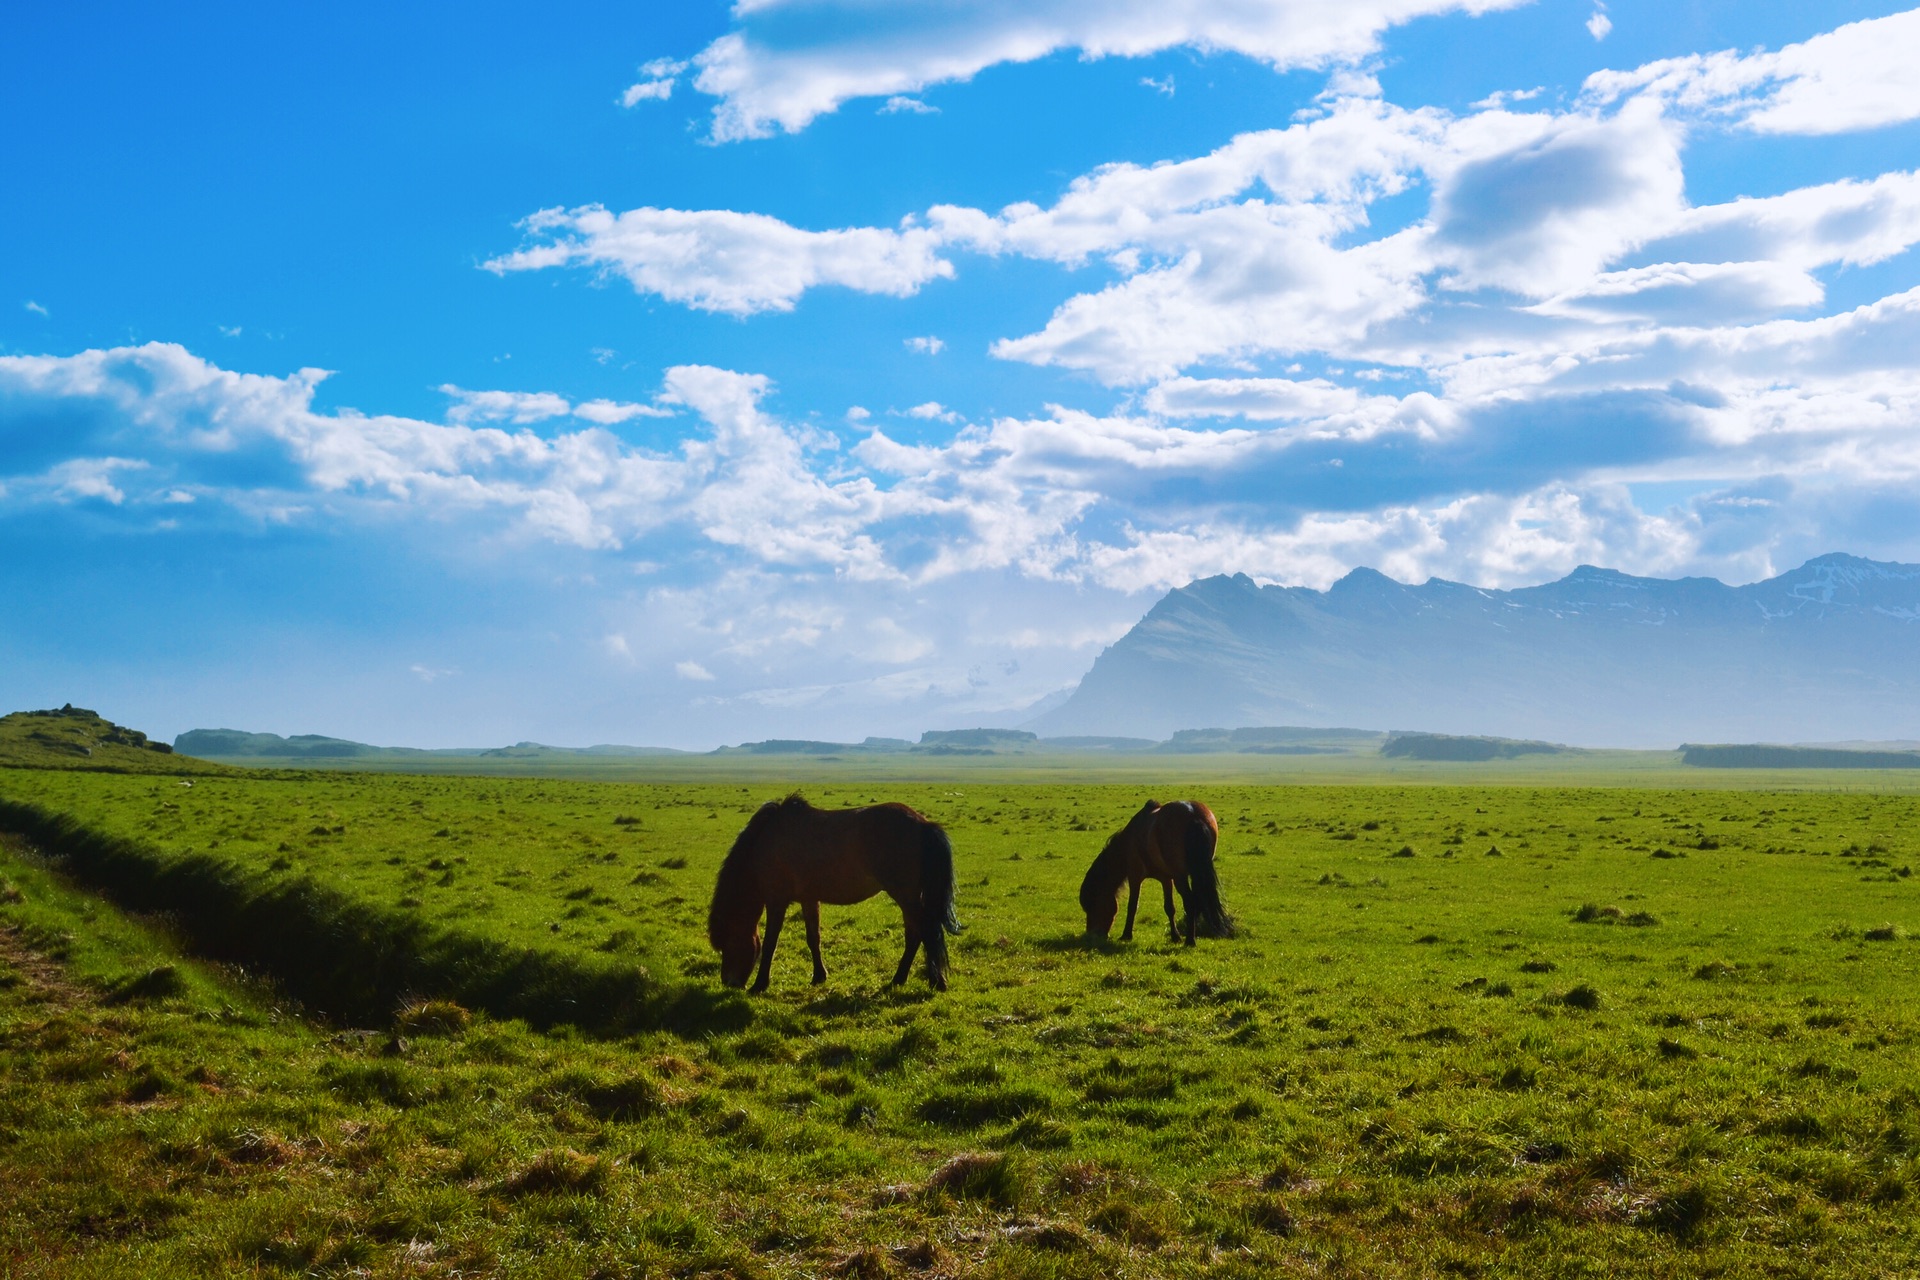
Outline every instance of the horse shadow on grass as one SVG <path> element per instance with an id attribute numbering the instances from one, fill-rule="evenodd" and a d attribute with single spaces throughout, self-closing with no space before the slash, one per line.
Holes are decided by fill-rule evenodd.
<path id="1" fill-rule="evenodd" d="M 858 987 L 847 990 L 825 992 L 803 1002 L 798 1012 L 828 1018 L 856 1018 L 902 1007 L 930 1003 L 936 994 L 929 989 L 895 987 L 890 984 L 875 988 Z"/>

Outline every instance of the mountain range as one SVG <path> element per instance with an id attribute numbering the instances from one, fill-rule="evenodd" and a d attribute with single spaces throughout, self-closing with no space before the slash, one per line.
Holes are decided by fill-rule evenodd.
<path id="1" fill-rule="evenodd" d="M 1657 579 L 1585 565 L 1553 583 L 1507 591 L 1436 579 L 1408 586 L 1370 569 L 1356 569 L 1325 590 L 1259 585 L 1245 575 L 1210 577 L 1169 592 L 1135 627 L 1101 654 L 1071 696 L 1024 726 L 1044 735 L 1121 734 L 1160 737 L 1193 725 L 1369 725 L 1609 746 L 1673 746 L 1680 742 L 1878 740 L 1920 737 L 1920 567 L 1830 553 L 1768 580 L 1736 587 L 1708 578 Z"/>

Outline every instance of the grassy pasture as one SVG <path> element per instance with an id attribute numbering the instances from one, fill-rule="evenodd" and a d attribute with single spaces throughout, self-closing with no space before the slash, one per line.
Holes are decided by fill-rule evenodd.
<path id="1" fill-rule="evenodd" d="M 677 1028 L 598 1037 L 479 1014 L 464 1029 L 416 1014 L 357 1033 L 276 1013 L 271 996 L 172 957 L 170 939 L 128 924 L 13 851 L 0 893 L 0 1041 L 0 1271 L 120 1275 L 182 1270 L 404 1274 L 718 1274 L 1263 1275 L 1895 1274 L 1920 1267 L 1920 1073 L 1916 1073 L 1916 799 L 1900 793 L 1551 786 L 1206 784 L 1171 760 L 1169 773 L 1222 816 L 1221 885 L 1244 936 L 1176 948 L 1150 893 L 1134 944 L 1085 945 L 1074 895 L 1084 866 L 1146 788 L 954 769 L 940 781 L 818 775 L 805 789 L 821 805 L 903 799 L 949 827 L 961 872 L 953 991 L 883 991 L 900 943 L 890 904 L 825 911 L 826 988 L 809 989 L 803 938 L 788 930 L 768 998 L 713 1000 Z M 164 777 L 7 770 L 0 795 L 137 842 L 156 863 L 195 857 L 228 863 L 263 893 L 303 880 L 433 929 L 647 974 L 710 995 L 716 968 L 702 930 L 715 867 L 753 807 L 788 788 L 774 777 L 668 783 L 324 773 Z"/>

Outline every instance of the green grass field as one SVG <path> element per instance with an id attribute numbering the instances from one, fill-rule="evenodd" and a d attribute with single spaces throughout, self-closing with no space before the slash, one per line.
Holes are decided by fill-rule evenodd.
<path id="1" fill-rule="evenodd" d="M 1425 770 L 1421 786 L 1209 781 L 1191 761 L 1168 761 L 1172 787 L 961 767 L 925 781 L 816 772 L 804 788 L 822 806 L 901 799 L 947 825 L 957 852 L 961 920 L 952 991 L 884 990 L 900 945 L 891 904 L 825 910 L 826 987 L 813 990 L 799 930 L 787 932 L 767 998 L 720 994 L 703 921 L 717 863 L 753 808 L 793 782 L 760 772 L 683 783 L 236 771 L 192 777 L 3 769 L 0 799 L 77 819 L 120 860 L 74 856 L 64 881 L 17 844 L 5 852 L 0 983 L 0 1269 L 10 1274 L 751 1275 L 1889 1275 L 1920 1270 L 1920 1078 L 1915 1069 L 1917 799 L 1892 791 L 1693 788 L 1459 783 L 1459 771 Z M 447 991 L 385 989 L 379 1016 L 297 1017 L 275 990 L 176 955 L 210 926 L 188 913 L 132 925 L 83 889 L 137 903 L 149 870 L 220 868 L 223 890 L 287 911 L 318 902 L 355 907 L 449 962 L 419 972 L 459 983 L 475 946 L 560 966 L 537 1002 L 513 1005 L 499 979 L 472 980 L 474 1016 L 397 1007 Z M 1221 884 L 1241 937 L 1170 946 L 1151 890 L 1132 945 L 1084 943 L 1075 890 L 1098 845 L 1147 796 L 1204 798 L 1222 817 Z M 607 974 L 645 987 L 638 1015 L 565 1003 Z M 1795 775 L 1797 785 L 1872 780 Z"/>

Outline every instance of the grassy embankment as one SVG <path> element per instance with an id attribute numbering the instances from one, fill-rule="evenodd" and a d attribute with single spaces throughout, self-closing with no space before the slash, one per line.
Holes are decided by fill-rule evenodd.
<path id="1" fill-rule="evenodd" d="M 16 1272 L 137 1274 L 184 1270 L 583 1273 L 900 1274 L 1884 1274 L 1918 1264 L 1915 1051 L 1914 800 L 1908 796 L 1529 787 L 1183 785 L 1223 814 L 1222 886 L 1246 934 L 1186 951 L 1165 943 L 1151 898 L 1133 945 L 1083 946 L 1073 894 L 1087 860 L 1142 796 L 1142 787 L 984 781 L 811 784 L 824 805 L 902 798 L 949 825 L 960 857 L 962 919 L 953 992 L 882 991 L 898 949 L 897 916 L 881 903 L 826 913 L 828 987 L 810 990 L 798 931 L 789 931 L 768 999 L 717 998 L 701 925 L 715 866 L 751 807 L 785 789 L 773 781 L 667 785 L 336 774 L 174 777 L 0 771 L 0 796 L 43 813 L 83 814 L 88 833 L 43 834 L 162 868 L 218 868 L 243 898 L 359 909 L 418 932 L 553 958 L 551 973 L 642 972 L 665 1009 L 691 989 L 699 1001 L 598 1039 L 486 1014 L 464 1029 L 391 1022 L 357 1036 L 281 1015 L 10 854 L 4 989 L 3 1256 Z M 137 906 L 142 877 L 95 861 L 89 872 Z M 591 1008 L 500 1004 L 500 1011 L 605 1023 Z"/>

